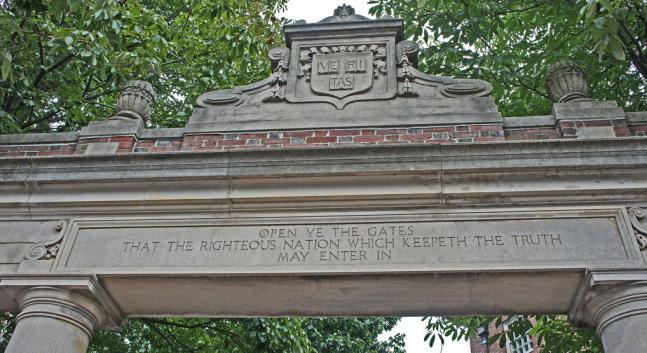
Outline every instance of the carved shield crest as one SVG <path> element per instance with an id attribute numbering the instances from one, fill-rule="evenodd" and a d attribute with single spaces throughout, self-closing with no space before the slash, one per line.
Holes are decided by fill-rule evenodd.
<path id="1" fill-rule="evenodd" d="M 332 96 L 342 99 L 351 95 L 364 92 L 370 89 L 373 84 L 373 52 L 337 52 L 339 53 L 321 54 L 314 54 L 312 62 L 311 87 L 313 91 L 319 94 Z"/>

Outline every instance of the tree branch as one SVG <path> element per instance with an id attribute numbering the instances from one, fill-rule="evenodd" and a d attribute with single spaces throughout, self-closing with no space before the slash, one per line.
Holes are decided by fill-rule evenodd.
<path id="1" fill-rule="evenodd" d="M 533 5 L 518 9 L 514 9 L 503 11 L 493 13 L 493 15 L 497 17 L 503 15 L 507 15 L 507 14 L 524 12 L 530 10 L 546 5 L 546 3 L 544 2 L 538 2 L 540 3 L 536 3 Z"/>
<path id="2" fill-rule="evenodd" d="M 632 34 L 626 26 L 623 21 L 618 21 L 620 25 L 620 31 L 618 32 L 619 36 L 625 47 L 629 55 L 631 61 L 643 78 L 647 80 L 647 58 L 642 51 L 642 47 L 639 41 Z"/>
<path id="3" fill-rule="evenodd" d="M 60 59 L 55 63 L 53 65 L 46 69 L 41 69 L 36 77 L 33 82 L 32 86 L 35 88 L 39 85 L 42 80 L 47 74 L 52 72 L 54 71 L 65 64 L 74 57 L 74 53 L 69 53 Z"/>
<path id="4" fill-rule="evenodd" d="M 42 34 L 40 30 L 41 29 L 37 29 L 37 35 L 38 41 L 37 39 L 39 50 L 39 60 L 41 68 L 44 67 L 45 63 L 45 58 L 44 49 L 42 43 Z"/>
<path id="5" fill-rule="evenodd" d="M 20 125 L 21 129 L 25 129 L 30 126 L 33 125 L 37 124 L 55 117 L 56 115 L 60 113 L 59 109 L 58 111 L 50 111 L 39 117 L 35 120 L 34 121 L 28 120 L 24 122 Z"/>

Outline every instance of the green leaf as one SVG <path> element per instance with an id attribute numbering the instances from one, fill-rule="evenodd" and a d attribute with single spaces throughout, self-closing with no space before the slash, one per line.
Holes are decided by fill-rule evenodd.
<path id="1" fill-rule="evenodd" d="M 608 44 L 608 48 L 609 48 L 614 58 L 618 60 L 624 61 L 625 59 L 625 52 L 621 42 L 617 40 L 613 39 L 611 39 Z"/>
<path id="2" fill-rule="evenodd" d="M 598 1 L 606 11 L 611 12 L 613 9 L 610 2 L 607 0 L 598 0 Z"/>
<path id="3" fill-rule="evenodd" d="M 69 46 L 73 44 L 73 38 L 71 36 L 67 36 L 66 38 L 65 36 L 65 43 Z"/>
<path id="4" fill-rule="evenodd" d="M 11 78 L 12 70 L 12 56 L 10 52 L 6 51 L 4 51 L 2 57 L 2 66 L 1 71 L 3 80 L 8 80 Z"/>

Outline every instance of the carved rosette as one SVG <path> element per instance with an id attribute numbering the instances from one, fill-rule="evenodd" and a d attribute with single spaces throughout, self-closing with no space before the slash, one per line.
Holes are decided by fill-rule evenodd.
<path id="1" fill-rule="evenodd" d="M 268 96 L 263 99 L 263 102 L 276 102 L 285 100 L 285 86 L 287 82 L 286 74 L 289 70 L 290 50 L 284 47 L 280 47 L 278 48 L 274 48 L 269 51 L 268 55 L 272 63 L 273 72 L 270 83 L 272 87 Z"/>
<path id="2" fill-rule="evenodd" d="M 145 122 L 150 118 L 155 100 L 155 92 L 151 84 L 145 81 L 134 80 L 128 82 L 124 87 L 117 101 L 117 113 L 111 118 L 114 119 L 124 118 L 131 119 L 140 119 Z"/>
<path id="3" fill-rule="evenodd" d="M 55 239 L 48 241 L 32 244 L 26 251 L 25 256 L 24 256 L 26 260 L 46 260 L 56 258 L 60 249 L 60 246 L 63 239 L 64 234 L 64 230 L 66 223 L 65 221 L 59 221 L 56 225 L 55 230 L 59 232 L 59 236 Z"/>
<path id="4" fill-rule="evenodd" d="M 644 209 L 636 207 L 628 209 L 628 211 L 631 223 L 634 229 L 636 235 L 636 239 L 640 247 L 641 251 L 647 250 L 647 217 Z"/>

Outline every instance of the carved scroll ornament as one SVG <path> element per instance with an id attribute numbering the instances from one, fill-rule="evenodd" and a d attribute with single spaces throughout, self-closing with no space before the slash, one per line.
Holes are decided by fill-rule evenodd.
<path id="1" fill-rule="evenodd" d="M 248 85 L 235 87 L 227 90 L 223 90 L 208 92 L 198 97 L 197 105 L 243 105 L 250 100 L 250 95 L 262 93 L 267 94 L 262 100 L 264 102 L 276 102 L 284 100 L 285 86 L 287 79 L 287 73 L 289 69 L 290 53 L 290 49 L 283 47 L 271 49 L 268 54 L 270 60 L 272 64 L 272 72 L 271 76 L 263 80 Z"/>
<path id="2" fill-rule="evenodd" d="M 438 89 L 441 95 L 448 98 L 477 97 L 488 96 L 492 91 L 492 87 L 488 82 L 474 79 L 460 79 L 448 77 L 430 75 L 417 70 L 419 47 L 414 41 L 406 40 L 396 44 L 398 73 L 398 96 L 403 97 L 418 97 L 419 95 L 415 89 L 415 85 L 422 86 L 434 87 Z"/>
<path id="3" fill-rule="evenodd" d="M 46 260 L 56 258 L 60 249 L 60 246 L 64 236 L 64 230 L 66 222 L 61 220 L 56 224 L 55 228 L 58 233 L 59 231 L 59 236 L 52 240 L 36 243 L 30 246 L 27 250 L 25 254 L 25 259 L 30 260 Z"/>
<path id="4" fill-rule="evenodd" d="M 647 217 L 644 209 L 636 207 L 628 209 L 630 220 L 636 234 L 636 239 L 640 247 L 641 251 L 647 250 Z"/>

